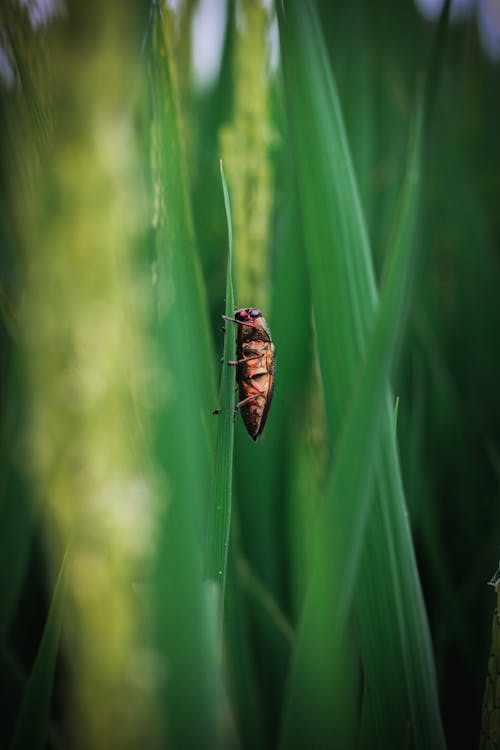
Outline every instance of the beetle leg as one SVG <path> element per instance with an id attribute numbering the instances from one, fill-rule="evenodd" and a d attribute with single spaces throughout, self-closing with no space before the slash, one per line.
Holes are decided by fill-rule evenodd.
<path id="1" fill-rule="evenodd" d="M 260 397 L 261 393 L 257 394 L 253 394 L 245 398 L 241 401 L 236 404 L 234 408 L 235 412 L 241 408 L 244 405 Z"/>
<path id="2" fill-rule="evenodd" d="M 233 366 L 253 360 L 262 358 L 262 354 L 258 354 L 256 355 L 252 355 L 248 357 L 245 357 L 241 359 L 233 361 L 228 361 L 228 366 Z"/>
<path id="3" fill-rule="evenodd" d="M 263 394 L 266 392 L 266 388 L 264 388 L 257 383 L 252 379 L 250 379 L 250 382 L 253 387 L 258 391 L 259 391 L 259 395 L 262 394 Z"/>

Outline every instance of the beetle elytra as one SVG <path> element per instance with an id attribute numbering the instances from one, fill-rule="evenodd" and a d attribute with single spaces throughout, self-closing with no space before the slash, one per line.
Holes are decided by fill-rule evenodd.
<path id="1" fill-rule="evenodd" d="M 236 376 L 239 392 L 239 401 L 235 407 L 235 411 L 240 410 L 246 428 L 251 438 L 255 441 L 262 432 L 266 422 L 273 395 L 276 363 L 275 349 L 268 326 L 260 310 L 253 308 L 242 308 L 235 311 L 233 319 L 223 315 L 224 319 L 237 324 L 237 360 L 227 364 L 238 367 Z"/>

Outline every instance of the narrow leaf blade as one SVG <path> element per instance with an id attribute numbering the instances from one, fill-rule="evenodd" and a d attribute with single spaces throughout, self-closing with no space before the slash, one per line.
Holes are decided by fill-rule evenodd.
<path id="1" fill-rule="evenodd" d="M 69 559 L 69 552 L 65 553 L 57 579 L 52 600 L 40 645 L 31 674 L 26 685 L 21 705 L 18 714 L 11 744 L 11 750 L 42 750 L 46 743 L 54 678 L 63 618 L 68 576 Z"/>
<path id="2" fill-rule="evenodd" d="M 225 585 L 231 514 L 232 484 L 234 438 L 235 367 L 228 366 L 227 362 L 236 360 L 235 336 L 232 323 L 226 320 L 220 395 L 220 411 L 216 442 L 214 473 L 210 503 L 210 515 L 208 545 L 207 575 L 220 584 L 223 599 Z M 233 249 L 233 235 L 230 200 L 223 168 L 221 161 L 221 177 L 223 189 L 228 231 L 228 250 L 225 315 L 231 318 L 234 314 L 234 297 L 232 277 Z"/>

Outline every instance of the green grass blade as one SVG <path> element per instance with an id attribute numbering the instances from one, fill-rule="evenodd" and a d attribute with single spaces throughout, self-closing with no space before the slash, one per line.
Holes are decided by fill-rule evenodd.
<path id="1" fill-rule="evenodd" d="M 152 165 L 154 188 L 159 203 L 156 226 L 157 270 L 157 311 L 154 345 L 159 374 L 156 380 L 155 436 L 154 459 L 166 506 L 158 525 L 158 543 L 156 552 L 153 603 L 156 649 L 167 676 L 161 694 L 165 733 L 169 742 L 179 748 L 220 747 L 219 729 L 226 719 L 218 688 L 219 671 L 215 656 L 212 605 L 202 581 L 206 514 L 210 488 L 211 461 L 216 418 L 211 415 L 216 400 L 213 374 L 214 357 L 208 333 L 207 312 L 192 223 L 185 160 L 185 134 L 180 113 L 174 50 L 174 18 L 168 7 L 153 3 L 152 8 L 151 61 L 151 88 L 153 116 Z"/>
<path id="2" fill-rule="evenodd" d="M 494 611 L 491 632 L 491 644 L 487 667 L 487 674 L 483 700 L 481 717 L 480 750 L 487 750 L 487 748 L 498 746 L 500 742 L 500 728 L 498 720 L 498 703 L 499 683 L 498 665 L 500 657 L 500 588 L 498 584 L 499 575 L 498 568 L 489 583 L 495 588 L 497 603 Z"/>
<path id="3" fill-rule="evenodd" d="M 31 674 L 28 679 L 16 721 L 13 737 L 11 743 L 11 750 L 42 750 L 46 744 L 54 678 L 63 618 L 68 575 L 68 552 L 65 553 L 57 579 L 42 638 Z"/>
<path id="4" fill-rule="evenodd" d="M 386 390 L 403 322 L 414 242 L 414 232 L 417 208 L 420 154 L 421 114 L 419 110 L 415 141 L 412 150 L 406 182 L 403 203 L 388 271 L 374 330 L 369 343 L 367 355 L 338 445 L 333 480 L 319 517 L 314 539 L 315 560 L 304 607 L 292 675 L 282 747 L 298 747 L 309 739 L 314 747 L 338 739 L 340 715 L 332 707 L 331 696 L 335 694 L 348 616 L 351 607 L 372 492 L 373 470 L 384 411 Z M 330 644 L 327 658 L 317 643 Z M 309 721 L 304 725 L 304 712 Z"/>
<path id="5" fill-rule="evenodd" d="M 220 584 L 223 602 L 226 575 L 231 515 L 234 432 L 235 376 L 235 367 L 229 367 L 227 362 L 236 360 L 236 353 L 234 324 L 226 320 L 225 324 L 224 349 L 220 393 L 220 412 L 218 419 L 214 472 L 210 504 L 210 515 L 208 541 L 207 575 Z M 233 235 L 230 200 L 222 163 L 221 161 L 221 173 L 228 232 L 228 249 L 225 315 L 231 318 L 234 314 L 234 298 L 232 276 L 233 250 Z"/>
<path id="6" fill-rule="evenodd" d="M 287 109 L 294 151 L 302 220 L 311 285 L 314 318 L 316 326 L 328 424 L 332 438 L 338 428 L 352 385 L 352 380 L 365 346 L 366 331 L 371 327 L 376 301 L 376 291 L 367 232 L 337 93 L 312 4 L 300 1 L 286 4 L 286 16 L 280 15 L 280 29 Z"/>
<path id="7" fill-rule="evenodd" d="M 436 32 L 426 80 L 426 89 L 425 94 L 426 106 L 427 128 L 431 121 L 434 109 L 435 99 L 442 66 L 445 46 L 445 40 L 449 24 L 451 0 L 445 0 L 442 7 Z"/>
<path id="8" fill-rule="evenodd" d="M 4 644 L 16 610 L 28 567 L 29 557 L 36 526 L 35 512 L 15 469 L 10 468 L 4 494 L 0 501 L 0 591 L 2 591 L 2 605 L 0 609 L 0 644 Z"/>
<path id="9" fill-rule="evenodd" d="M 289 121 L 292 132 L 320 363 L 330 437 L 335 437 L 349 407 L 358 409 L 351 392 L 374 322 L 377 299 L 368 241 L 340 106 L 313 6 L 306 2 L 288 3 L 279 20 Z M 361 581 L 370 580 L 370 597 L 362 591 L 356 599 L 363 666 L 372 690 L 383 687 L 378 707 L 386 709 L 376 719 L 383 735 L 401 743 L 410 723 L 417 742 L 441 747 L 442 739 L 431 645 L 406 514 L 393 431 L 393 401 L 386 386 L 382 416 L 372 415 L 372 425 L 380 419 L 381 453 L 376 470 L 377 508 L 367 527 L 367 542 L 361 549 Z M 339 514 L 345 514 L 353 534 L 354 550 L 359 552 L 366 521 L 366 509 L 355 518 L 343 504 Z M 346 560 L 334 553 L 339 566 L 336 576 L 346 576 L 347 600 L 354 595 L 355 570 L 346 575 Z M 323 671 L 325 655 L 318 644 L 317 668 Z M 356 500 L 350 497 L 346 504 L 364 508 L 362 493 Z M 330 643 L 330 633 L 325 630 L 315 644 Z M 377 617 L 370 617 L 368 599 L 377 606 Z M 286 730 L 283 737 L 293 743 L 293 732 Z M 331 688 L 340 691 L 339 683 L 331 678 Z M 322 589 L 331 604 L 331 588 Z M 298 702 L 289 714 L 295 722 Z M 332 727 L 325 710 L 324 715 L 328 732 Z M 330 711 L 339 693 L 330 696 Z M 331 528 L 330 548 L 337 535 Z M 329 609 L 330 616 L 336 618 L 336 608 Z M 304 660 L 303 669 L 313 667 Z M 365 439 L 358 433 L 361 447 Z M 340 549 L 347 550 L 343 539 Z M 317 726 L 320 737 L 324 728 Z M 322 590 L 321 581 L 315 589 Z"/>
<path id="10" fill-rule="evenodd" d="M 242 746 L 250 748 L 265 746 L 263 723 L 262 691 L 256 675 L 256 666 L 251 635 L 252 627 L 249 598 L 241 574 L 239 561 L 235 560 L 237 546 L 233 539 L 228 551 L 228 566 L 224 613 L 224 653 L 228 676 L 228 682 L 231 686 L 231 700 Z"/>

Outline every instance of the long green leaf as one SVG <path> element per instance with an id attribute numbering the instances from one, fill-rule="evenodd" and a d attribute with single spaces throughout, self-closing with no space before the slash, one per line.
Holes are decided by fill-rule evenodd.
<path id="1" fill-rule="evenodd" d="M 366 343 L 366 333 L 372 325 L 376 299 L 376 290 L 367 233 L 339 101 L 314 11 L 310 3 L 300 0 L 286 5 L 286 15 L 280 14 L 280 28 L 287 109 L 295 160 L 300 204 L 310 277 L 314 317 L 316 326 L 327 416 L 332 436 L 338 429 L 352 385 L 353 377 Z"/>
<path id="2" fill-rule="evenodd" d="M 235 376 L 235 367 L 229 367 L 227 363 L 236 359 L 235 337 L 232 324 L 228 321 L 226 325 L 226 333 L 224 339 L 224 351 L 220 393 L 220 410 L 216 442 L 215 462 L 210 505 L 210 517 L 208 537 L 208 548 L 207 571 L 208 576 L 220 584 L 222 605 L 224 596 L 231 515 L 234 434 Z M 230 317 L 234 316 L 234 297 L 232 277 L 233 249 L 233 236 L 230 200 L 223 168 L 221 161 L 221 173 L 228 232 L 228 249 L 225 316 Z"/>
<path id="3" fill-rule="evenodd" d="M 31 674 L 26 685 L 21 705 L 18 714 L 11 743 L 11 750 L 42 750 L 45 746 L 47 736 L 55 670 L 61 633 L 68 576 L 69 559 L 69 552 L 67 551 L 61 564 L 42 638 Z"/>
<path id="4" fill-rule="evenodd" d="M 36 527 L 35 512 L 15 469 L 9 468 L 8 479 L 4 492 L 4 497 L 0 498 L 0 591 L 2 591 L 2 605 L 0 609 L 0 643 L 4 644 L 16 610 L 28 567 L 30 551 Z"/>
<path id="5" fill-rule="evenodd" d="M 349 403 L 354 410 L 362 408 L 353 401 L 352 385 L 359 375 L 359 364 L 365 351 L 377 301 L 367 235 L 338 98 L 313 7 L 304 1 L 288 3 L 279 20 L 288 111 L 292 133 L 304 232 L 306 242 L 320 362 L 330 434 L 334 436 L 345 418 Z M 409 531 L 393 433 L 393 406 L 386 384 L 391 352 L 387 352 L 378 365 L 386 380 L 381 416 L 365 414 L 367 433 L 380 419 L 381 455 L 376 467 L 376 510 L 367 527 L 366 543 L 360 548 L 369 506 L 363 494 L 371 489 L 365 477 L 358 496 L 346 498 L 336 517 L 330 504 L 338 491 L 329 493 L 326 505 L 331 515 L 327 539 L 331 550 L 344 521 L 354 536 L 342 540 L 339 548 L 351 558 L 351 542 L 354 549 L 353 568 L 338 552 L 330 552 L 339 565 L 335 576 L 345 576 L 345 583 L 335 585 L 349 601 L 353 596 L 358 553 L 362 552 L 360 585 L 370 579 L 368 594 L 363 589 L 356 598 L 361 651 L 367 687 L 381 690 L 379 701 L 372 707 L 380 745 L 389 740 L 401 744 L 410 724 L 418 746 L 443 746 L 430 639 Z M 322 591 L 332 604 L 331 583 L 320 569 L 314 591 Z M 354 455 L 370 458 L 368 439 L 359 432 Z M 317 723 L 318 736 L 333 729 L 327 714 L 319 709 L 326 724 Z M 293 686 L 290 693 L 293 707 L 288 709 L 287 721 L 295 720 L 298 710 Z M 325 657 L 318 649 L 315 664 L 323 675 Z M 312 669 L 306 684 L 314 683 L 312 662 L 302 659 L 303 668 Z M 293 744 L 294 734 L 286 723 L 283 738 Z M 327 605 L 313 596 L 312 610 Z M 357 467 L 360 472 L 369 473 L 370 460 Z M 329 548 L 319 544 L 318 557 L 326 556 Z M 315 643 L 329 642 L 327 629 Z M 375 603 L 376 616 L 370 617 L 368 603 Z M 330 712 L 337 696 L 322 696 L 330 701 Z M 326 672 L 325 682 L 332 688 L 331 673 Z M 333 626 L 325 613 L 323 627 Z M 336 616 L 336 609 L 329 608 L 330 617 Z M 360 515 L 351 513 L 353 503 Z M 344 732 L 352 731 L 346 722 Z"/>
<path id="6" fill-rule="evenodd" d="M 156 222 L 157 276 L 157 324 L 154 331 L 155 357 L 159 365 L 154 423 L 156 438 L 154 450 L 159 482 L 164 491 L 166 506 L 158 530 L 158 544 L 155 561 L 154 616 L 156 647 L 168 675 L 162 694 L 167 739 L 178 748 L 219 747 L 220 705 L 217 692 L 218 676 L 211 623 L 213 612 L 202 581 L 203 546 L 207 504 L 210 488 L 210 469 L 215 421 L 211 414 L 215 401 L 213 370 L 214 359 L 208 331 L 205 297 L 194 238 L 185 161 L 185 135 L 182 123 L 174 53 L 174 18 L 167 7 L 154 2 L 152 8 L 151 61 L 150 65 L 153 121 L 152 148 L 154 190 L 158 204 Z"/>
<path id="7" fill-rule="evenodd" d="M 339 442 L 333 480 L 320 514 L 313 544 L 315 552 L 314 567 L 305 603 L 291 683 L 284 747 L 298 747 L 309 738 L 314 747 L 337 737 L 338 729 L 334 722 L 339 718 L 331 703 L 337 680 L 344 634 L 352 601 L 370 503 L 374 464 L 384 410 L 386 390 L 403 321 L 413 247 L 417 204 L 420 151 L 421 115 L 419 111 L 415 142 L 412 150 L 394 248 L 373 333 L 370 339 L 367 355 Z M 330 654 L 325 659 L 317 643 L 329 643 Z M 310 722 L 301 737 L 304 707 Z"/>

